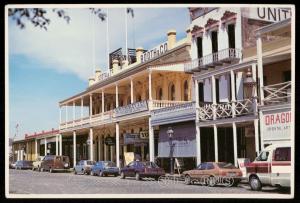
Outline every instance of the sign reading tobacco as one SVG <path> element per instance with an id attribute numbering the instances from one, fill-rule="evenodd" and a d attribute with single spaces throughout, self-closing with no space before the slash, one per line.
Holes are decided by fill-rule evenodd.
<path id="1" fill-rule="evenodd" d="M 165 42 L 150 50 L 141 55 L 141 61 L 142 63 L 147 61 L 151 59 L 159 56 L 166 52 L 168 48 L 167 47 L 167 42 Z"/>

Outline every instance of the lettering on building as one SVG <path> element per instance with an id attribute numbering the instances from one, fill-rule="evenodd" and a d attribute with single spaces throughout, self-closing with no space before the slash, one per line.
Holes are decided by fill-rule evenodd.
<path id="1" fill-rule="evenodd" d="M 142 63 L 154 58 L 155 58 L 161 55 L 167 51 L 167 42 L 166 42 L 162 44 L 161 44 L 154 48 L 148 51 L 141 55 L 141 61 Z"/>

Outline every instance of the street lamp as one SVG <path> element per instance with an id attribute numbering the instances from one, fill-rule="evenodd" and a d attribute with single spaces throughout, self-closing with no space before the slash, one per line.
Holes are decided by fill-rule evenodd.
<path id="1" fill-rule="evenodd" d="M 174 144 L 172 143 L 174 132 L 172 128 L 173 127 L 168 127 L 167 133 L 169 138 L 170 154 L 170 174 L 172 175 L 174 174 L 173 170 L 174 172 L 173 167 L 173 150 Z"/>
<path id="2" fill-rule="evenodd" d="M 246 78 L 245 78 L 243 83 L 245 88 L 244 91 L 245 89 L 245 96 L 248 100 L 249 99 L 253 98 L 255 90 L 256 84 L 256 83 L 252 77 L 252 74 L 249 67 L 246 74 Z"/>

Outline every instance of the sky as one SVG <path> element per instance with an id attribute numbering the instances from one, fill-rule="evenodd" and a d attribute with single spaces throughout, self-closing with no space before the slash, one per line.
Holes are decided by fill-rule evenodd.
<path id="1" fill-rule="evenodd" d="M 102 21 L 92 15 L 89 9 L 69 8 L 64 9 L 71 18 L 71 20 L 69 24 L 50 9 L 47 11 L 46 15 L 51 21 L 47 31 L 33 26 L 27 21 L 25 25 L 25 29 L 20 29 L 12 19 L 8 18 L 8 48 L 9 64 L 8 68 L 9 102 L 9 137 L 14 137 L 19 138 L 24 137 L 25 133 L 31 134 L 45 130 L 58 129 L 59 123 L 59 109 L 58 102 L 80 92 L 85 90 L 88 85 L 88 78 L 93 75 L 95 69 L 107 70 L 107 44 L 111 52 L 121 47 L 125 48 L 125 13 L 124 8 L 108 8 L 109 43 L 107 43 L 106 21 Z M 171 29 L 176 29 L 178 41 L 186 36 L 185 32 L 190 22 L 188 8 L 142 8 L 134 7 L 134 19 L 128 13 L 128 48 L 133 48 L 142 47 L 145 49 L 150 49 L 167 40 L 167 31 Z M 18 132 L 16 132 L 16 125 L 18 124 Z M 107 11 L 106 7 L 103 11 Z"/>

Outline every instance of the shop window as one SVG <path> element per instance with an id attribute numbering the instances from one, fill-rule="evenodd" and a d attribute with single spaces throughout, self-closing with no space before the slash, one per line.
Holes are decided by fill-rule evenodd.
<path id="1" fill-rule="evenodd" d="M 175 101 L 175 86 L 172 82 L 169 86 L 169 100 L 174 101 Z"/>
<path id="2" fill-rule="evenodd" d="M 218 52 L 218 32 L 216 31 L 212 31 L 211 34 L 212 51 L 212 53 Z"/>
<path id="3" fill-rule="evenodd" d="M 228 28 L 228 34 L 229 48 L 235 48 L 235 25 L 233 24 L 229 24 L 227 28 Z"/>
<path id="4" fill-rule="evenodd" d="M 157 90 L 157 97 L 156 95 L 157 100 L 162 100 L 162 95 L 163 97 L 162 93 L 162 89 L 160 86 Z"/>
<path id="5" fill-rule="evenodd" d="M 188 88 L 188 83 L 187 79 L 184 83 L 184 101 L 188 101 L 188 91 L 189 93 Z"/>
<path id="6" fill-rule="evenodd" d="M 202 37 L 197 37 L 197 54 L 198 58 L 202 58 L 203 57 L 202 42 Z"/>
<path id="7" fill-rule="evenodd" d="M 289 147 L 285 147 L 283 148 L 277 148 L 275 151 L 275 161 L 291 161 L 291 148 Z"/>

